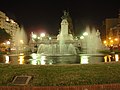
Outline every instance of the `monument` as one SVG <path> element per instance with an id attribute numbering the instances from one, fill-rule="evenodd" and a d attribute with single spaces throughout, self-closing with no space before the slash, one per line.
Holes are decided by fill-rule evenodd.
<path id="1" fill-rule="evenodd" d="M 32 58 L 28 61 L 34 63 L 34 65 L 39 64 L 51 64 L 60 63 L 64 64 L 79 63 L 83 64 L 84 62 L 87 63 L 93 63 L 98 61 L 96 60 L 100 60 L 97 62 L 102 62 L 104 56 L 105 55 L 99 52 L 101 50 L 105 50 L 105 48 L 101 41 L 100 34 L 99 30 L 92 29 L 91 31 L 87 26 L 87 29 L 85 30 L 87 34 L 88 35 L 84 36 L 84 39 L 80 39 L 75 37 L 72 32 L 73 27 L 69 20 L 71 20 L 68 12 L 64 11 L 64 15 L 60 18 L 62 19 L 60 25 L 61 25 L 60 30 L 60 32 L 56 35 L 54 39 L 50 37 L 45 37 L 45 41 L 43 37 L 38 37 L 33 33 L 32 35 L 36 36 L 33 39 L 31 35 L 31 40 L 29 40 L 33 42 L 29 43 L 37 48 L 37 50 L 36 55 L 33 51 L 31 55 L 30 55 Z M 25 37 L 22 32 L 24 31 L 18 31 L 20 32 L 16 33 L 16 36 L 20 36 L 21 37 L 16 37 L 15 42 L 16 40 L 16 48 L 18 48 L 18 51 L 23 50 L 24 50 L 23 43 L 26 42 L 26 39 L 22 37 Z M 81 47 L 81 50 L 77 48 Z M 41 39 L 38 39 L 39 38 Z M 32 55 L 33 53 L 33 56 Z"/>
<path id="2" fill-rule="evenodd" d="M 68 12 L 64 11 L 64 16 L 62 16 L 61 27 L 59 34 L 57 36 L 56 43 L 51 44 L 53 43 L 47 44 L 40 44 L 38 48 L 37 54 L 41 54 L 48 55 L 56 56 L 61 55 L 59 56 L 64 55 L 76 55 L 77 54 L 76 49 L 76 48 L 72 43 L 74 39 L 72 34 L 68 32 L 70 32 L 69 29 L 70 31 L 69 26 L 69 24 L 67 18 L 69 16 Z"/>

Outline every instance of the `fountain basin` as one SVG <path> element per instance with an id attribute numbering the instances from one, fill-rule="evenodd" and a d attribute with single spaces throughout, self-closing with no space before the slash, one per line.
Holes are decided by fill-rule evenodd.
<path id="1" fill-rule="evenodd" d="M 79 54 L 80 58 L 80 64 L 93 64 L 97 63 L 104 62 L 104 57 L 107 55 L 103 54 Z"/>

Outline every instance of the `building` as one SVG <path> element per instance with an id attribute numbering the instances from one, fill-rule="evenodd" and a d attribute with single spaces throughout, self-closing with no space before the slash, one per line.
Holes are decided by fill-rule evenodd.
<path id="1" fill-rule="evenodd" d="M 109 18 L 105 19 L 104 24 L 105 33 L 104 44 L 106 44 L 108 46 L 113 46 L 120 45 L 120 10 L 117 18 Z"/>
<path id="2" fill-rule="evenodd" d="M 15 34 L 17 30 L 20 30 L 20 28 L 18 24 L 12 19 L 11 19 L 7 16 L 6 15 L 6 14 L 1 11 L 0 12 L 0 28 L 5 29 L 6 32 L 11 35 L 12 39 L 11 41 L 14 42 L 14 40 Z"/>

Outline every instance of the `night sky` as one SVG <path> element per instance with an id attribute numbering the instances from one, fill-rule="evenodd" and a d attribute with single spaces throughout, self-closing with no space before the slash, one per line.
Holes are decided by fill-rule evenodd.
<path id="1" fill-rule="evenodd" d="M 102 25 L 103 20 L 105 20 L 105 18 L 113 18 L 118 17 L 118 12 L 120 7 L 119 0 L 80 0 L 0 0 L 0 10 L 3 12 L 8 16 L 14 20 L 20 25 L 24 26 L 24 27 L 27 32 L 32 32 L 30 31 L 36 32 L 40 32 L 44 31 L 52 35 L 57 35 L 59 32 L 60 25 L 61 19 L 62 14 L 63 16 L 63 11 L 65 10 L 69 11 L 71 17 L 73 21 L 74 29 L 75 33 L 77 34 L 81 33 L 84 29 L 86 25 L 89 25 L 94 26 L 98 28 Z"/>

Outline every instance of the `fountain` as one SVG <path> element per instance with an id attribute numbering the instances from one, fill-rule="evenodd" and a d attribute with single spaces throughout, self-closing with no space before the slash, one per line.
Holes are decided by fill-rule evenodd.
<path id="1" fill-rule="evenodd" d="M 29 54 L 27 53 L 29 49 L 29 46 L 27 44 L 27 36 L 25 32 L 23 26 L 22 28 L 16 31 L 15 35 L 12 39 L 13 42 L 12 43 L 10 46 L 11 50 L 10 50 L 9 54 L 3 55 L 3 62 L 7 63 L 16 64 L 22 64 L 23 61 L 22 61 L 25 55 Z"/>
<path id="2" fill-rule="evenodd" d="M 89 27 L 88 28 L 87 26 L 86 31 L 84 34 L 84 39 L 82 39 L 82 46 L 81 46 L 83 49 L 83 53 L 85 54 L 80 54 L 81 58 L 81 62 L 84 63 L 94 63 L 103 62 L 103 61 L 105 54 L 101 53 L 101 51 L 108 50 L 110 50 L 108 48 L 104 46 L 102 42 L 100 37 L 100 33 L 99 30 L 95 30 L 94 27 L 91 31 Z"/>
<path id="3" fill-rule="evenodd" d="M 78 40 L 74 39 L 73 35 L 70 32 L 70 24 L 68 20 L 68 17 L 69 15 L 65 10 L 64 15 L 62 18 L 60 31 L 59 33 L 56 37 L 56 39 L 51 39 L 53 38 L 46 39 L 45 37 L 45 40 L 40 38 L 41 39 L 37 39 L 36 42 L 32 42 L 30 44 L 34 49 L 34 46 L 37 46 L 37 53 L 33 53 L 29 55 L 30 57 L 30 59 L 28 61 L 35 65 L 40 64 L 71 64 L 82 63 L 80 64 L 94 63 L 103 62 L 104 56 L 106 56 L 98 51 L 105 50 L 106 50 L 106 48 L 102 43 L 100 36 L 100 34 L 99 30 L 92 29 L 91 31 L 89 27 L 86 28 L 86 33 L 88 33 L 84 35 L 84 39 Z M 27 42 L 27 38 L 23 28 L 20 29 L 22 30 L 17 31 L 15 37 L 14 42 L 15 40 L 15 47 L 14 45 L 17 55 L 15 56 L 21 56 L 23 55 L 19 55 L 20 53 L 25 51 L 26 46 Z M 81 45 L 80 46 L 82 49 L 79 54 L 78 52 L 80 51 L 77 51 L 78 49 L 77 45 Z M 23 62 L 23 56 L 22 59 L 19 59 L 19 61 Z M 34 41 L 34 38 L 31 38 L 31 42 L 32 40 Z M 14 59 L 12 60 L 16 60 L 14 56 Z M 19 57 L 17 57 L 18 60 Z M 7 61 L 8 63 L 8 60 Z"/>
<path id="4" fill-rule="evenodd" d="M 103 62 L 104 58 L 105 55 L 99 52 L 102 50 L 106 50 L 106 48 L 102 43 L 100 36 L 100 34 L 99 30 L 95 30 L 94 27 L 91 31 L 89 27 L 86 28 L 86 33 L 88 34 L 84 35 L 84 39 L 80 40 L 77 40 L 78 45 L 81 41 L 81 46 L 82 50 L 83 51 L 79 52 L 84 54 L 79 54 L 77 51 L 77 47 L 75 47 L 75 43 L 72 43 L 76 40 L 72 37 L 74 36 L 70 33 L 69 32 L 69 23 L 66 17 L 67 17 L 68 13 L 66 12 L 64 12 L 64 16 L 62 18 L 60 33 L 57 36 L 56 43 L 42 44 L 39 45 L 38 49 L 37 54 L 49 56 L 52 56 L 53 59 L 53 55 L 55 57 L 61 56 L 59 57 L 67 56 L 65 57 L 70 57 L 71 55 L 75 57 L 76 56 L 80 58 L 81 59 L 76 58 L 79 60 L 80 60 L 81 64 L 88 63 L 94 63 Z M 66 60 L 62 58 L 61 62 Z M 71 59 L 74 61 L 75 58 Z M 68 60 L 70 60 L 69 58 Z"/>
<path id="5" fill-rule="evenodd" d="M 52 43 L 48 44 L 40 44 L 38 48 L 37 54 L 41 54 L 51 56 L 57 56 L 72 55 L 76 55 L 77 53 L 76 54 L 76 49 L 74 45 L 72 44 L 73 40 L 73 38 L 72 34 L 69 34 L 68 31 L 68 22 L 66 18 L 64 18 L 61 23 L 61 31 L 60 32 L 57 36 L 57 43 L 53 43 L 52 45 Z M 69 41 L 69 43 L 66 42 Z"/>
<path id="6" fill-rule="evenodd" d="M 84 53 L 89 54 L 100 54 L 100 52 L 99 51 L 108 49 L 103 45 L 103 44 L 100 37 L 100 33 L 99 30 L 95 30 L 94 27 L 91 31 L 89 27 L 86 28 L 86 29 L 86 33 L 89 35 L 84 35 L 84 40 L 83 38 L 82 42 L 83 40 L 81 48 L 82 47 L 83 47 L 87 50 L 85 50 L 86 52 Z"/>
<path id="7" fill-rule="evenodd" d="M 73 44 L 74 40 L 73 36 L 70 32 L 69 34 L 69 24 L 67 18 L 68 13 L 65 10 L 64 14 L 64 18 L 62 18 L 61 24 L 61 28 L 59 34 L 57 36 L 56 40 L 51 40 L 53 39 L 48 40 L 51 42 L 46 44 L 47 43 L 43 43 L 38 46 L 38 48 L 37 52 L 39 59 L 40 57 L 42 62 L 43 61 L 47 63 L 47 62 L 52 63 L 50 62 L 57 64 L 57 63 L 62 64 L 78 63 L 79 61 L 79 59 L 77 59 L 77 55 L 76 48 Z M 42 57 L 43 57 L 44 55 L 45 59 L 44 61 Z M 53 42 L 55 43 L 52 43 Z"/>
<path id="8" fill-rule="evenodd" d="M 16 54 L 22 53 L 26 50 L 27 44 L 27 36 L 25 32 L 23 26 L 21 29 L 16 31 L 15 36 L 13 39 L 14 41 L 14 46 L 11 48 L 14 48 L 16 52 Z"/>

